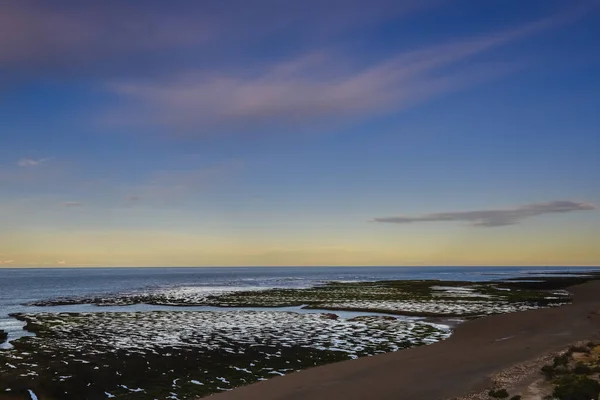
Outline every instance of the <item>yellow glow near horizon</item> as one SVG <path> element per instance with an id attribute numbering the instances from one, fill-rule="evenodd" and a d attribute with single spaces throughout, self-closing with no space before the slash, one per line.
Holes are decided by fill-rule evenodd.
<path id="1" fill-rule="evenodd" d="M 479 265 L 584 265 L 595 266 L 600 265 L 600 252 L 596 235 L 576 236 L 549 234 L 529 237 L 525 234 L 516 236 L 502 233 L 495 233 L 490 236 L 471 232 L 449 238 L 432 235 L 407 235 L 403 237 L 357 238 L 332 239 L 328 237 L 299 240 L 247 237 L 234 238 L 167 232 L 119 232 L 93 232 L 14 234 L 0 236 L 0 267 L 35 266 L 341 266 L 402 266 L 435 265 L 439 266 L 460 265 L 470 266 Z"/>

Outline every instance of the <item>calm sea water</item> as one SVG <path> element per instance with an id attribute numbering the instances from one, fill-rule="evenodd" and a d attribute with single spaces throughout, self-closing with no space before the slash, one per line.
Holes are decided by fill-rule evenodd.
<path id="1" fill-rule="evenodd" d="M 267 288 L 274 287 L 294 288 L 309 287 L 329 281 L 367 281 L 401 279 L 429 279 L 479 281 L 562 272 L 584 272 L 599 269 L 576 267 L 540 267 L 536 268 L 512 267 L 253 267 L 251 268 L 106 268 L 0 269 L 0 328 L 14 333 L 21 330 L 22 326 L 18 321 L 8 317 L 9 313 L 23 312 L 52 311 L 49 309 L 25 306 L 27 302 L 64 297 L 75 297 L 104 294 L 130 292 L 182 287 L 229 288 L 233 290 L 261 287 Z M 56 311 L 102 311 L 102 308 L 82 305 L 56 309 Z M 136 309 L 145 310 L 144 305 Z"/>

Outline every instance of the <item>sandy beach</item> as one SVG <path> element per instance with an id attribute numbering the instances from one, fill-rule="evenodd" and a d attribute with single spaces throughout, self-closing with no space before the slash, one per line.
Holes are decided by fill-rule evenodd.
<path id="1" fill-rule="evenodd" d="M 272 400 L 391 399 L 447 400 L 485 389 L 490 385 L 490 376 L 514 365 L 563 349 L 572 343 L 582 340 L 594 340 L 600 338 L 600 281 L 593 281 L 568 288 L 574 295 L 574 303 L 556 308 L 549 308 L 498 315 L 472 320 L 458 326 L 450 339 L 431 345 L 313 368 L 239 388 L 232 391 L 211 396 L 214 400 Z"/>

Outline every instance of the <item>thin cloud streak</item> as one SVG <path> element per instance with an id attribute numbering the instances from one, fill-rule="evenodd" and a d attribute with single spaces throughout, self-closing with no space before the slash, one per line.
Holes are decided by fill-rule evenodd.
<path id="1" fill-rule="evenodd" d="M 441 0 L 372 0 L 368 3 L 364 0 L 346 0 L 287 2 L 268 0 L 255 0 L 250 8 L 244 0 L 175 1 L 174 5 L 163 1 L 147 0 L 142 5 L 116 0 L 107 0 L 100 2 L 85 2 L 69 0 L 55 0 L 51 2 L 31 0 L 12 1 L 0 0 L 0 69 L 4 68 L 19 76 L 34 71 L 41 71 L 49 76 L 81 75 L 88 76 L 135 76 L 148 69 L 168 70 L 178 63 L 205 59 L 208 51 L 217 54 L 223 49 L 245 49 L 256 44 L 266 37 L 274 35 L 289 37 L 290 42 L 304 43 L 316 33 L 321 39 L 346 31 L 393 18 L 437 4 Z M 309 33 L 305 26 L 312 26 Z"/>
<path id="2" fill-rule="evenodd" d="M 470 225 L 476 227 L 498 227 L 517 224 L 528 218 L 549 214 L 566 213 L 576 211 L 587 211 L 596 209 L 595 205 L 589 203 L 565 200 L 567 201 L 555 201 L 529 204 L 513 208 L 467 211 L 449 212 L 433 213 L 415 216 L 404 216 L 375 218 L 374 222 L 402 224 L 425 222 L 466 222 Z"/>
<path id="3" fill-rule="evenodd" d="M 61 203 L 62 206 L 67 207 L 80 207 L 84 206 L 84 204 L 83 202 L 75 201 L 69 201 Z"/>
<path id="4" fill-rule="evenodd" d="M 155 81 L 120 81 L 109 84 L 107 90 L 115 94 L 125 103 L 121 106 L 125 111 L 115 111 L 107 120 L 144 124 L 150 121 L 169 126 L 196 131 L 200 128 L 233 128 L 297 123 L 304 124 L 325 121 L 365 118 L 400 111 L 422 101 L 511 72 L 520 66 L 514 63 L 486 65 L 460 69 L 453 68 L 460 63 L 474 58 L 489 50 L 551 27 L 562 22 L 558 19 L 549 18 L 515 29 L 474 39 L 454 42 L 402 53 L 393 57 L 366 65 L 358 65 L 350 59 L 342 60 L 326 53 L 314 53 L 249 72 L 250 67 L 238 72 L 223 73 L 196 71 L 177 74 L 170 79 Z"/>
<path id="5" fill-rule="evenodd" d="M 48 158 L 37 159 L 25 158 L 20 159 L 16 164 L 20 167 L 35 167 L 37 166 L 53 159 L 52 157 L 48 157 Z"/>
<path id="6" fill-rule="evenodd" d="M 69 63 L 88 63 L 99 60 L 108 55 L 126 54 L 131 51 L 144 52 L 152 50 L 156 51 L 176 46 L 187 47 L 204 43 L 214 29 L 209 23 L 208 16 L 198 12 L 190 14 L 185 12 L 175 14 L 171 7 L 146 7 L 130 6 L 119 1 L 109 1 L 98 3 L 88 3 L 65 1 L 58 1 L 50 3 L 35 1 L 0 1 L 0 62 L 5 65 L 15 65 L 30 66 L 39 63 L 49 66 L 62 66 L 66 68 Z"/>

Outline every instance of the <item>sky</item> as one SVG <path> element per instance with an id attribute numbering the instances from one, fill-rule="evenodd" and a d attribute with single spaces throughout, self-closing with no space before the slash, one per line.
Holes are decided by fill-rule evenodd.
<path id="1" fill-rule="evenodd" d="M 0 266 L 272 266 L 569 265 L 600 265 L 600 50 L 600 1 L 594 0 L 325 0 L 82 1 L 0 0 Z"/>

